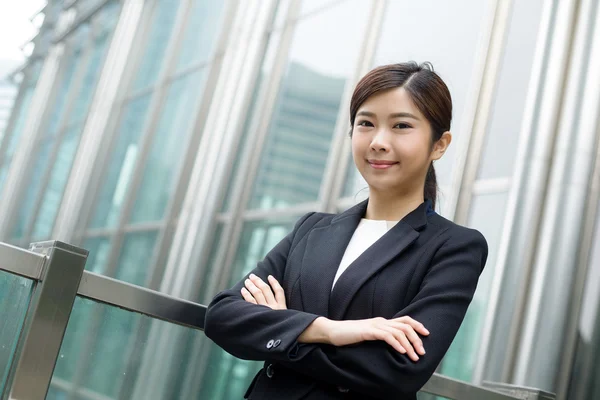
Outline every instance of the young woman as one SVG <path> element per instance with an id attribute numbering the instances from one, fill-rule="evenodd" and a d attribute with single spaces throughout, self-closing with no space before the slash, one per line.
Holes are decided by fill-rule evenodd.
<path id="1" fill-rule="evenodd" d="M 437 186 L 433 162 L 441 158 L 451 142 L 450 126 L 452 110 L 451 97 L 447 87 L 429 64 L 418 65 L 412 62 L 379 67 L 368 73 L 357 85 L 350 104 L 352 154 L 357 168 L 369 186 L 369 199 L 340 214 L 308 213 L 297 222 L 292 232 L 276 245 L 249 275 L 232 288 L 219 293 L 207 309 L 205 334 L 228 352 L 239 358 L 265 361 L 265 366 L 255 377 L 246 394 L 248 399 L 416 399 L 416 393 L 432 375 L 449 347 L 465 315 L 487 258 L 487 243 L 479 232 L 454 224 L 434 212 Z"/>

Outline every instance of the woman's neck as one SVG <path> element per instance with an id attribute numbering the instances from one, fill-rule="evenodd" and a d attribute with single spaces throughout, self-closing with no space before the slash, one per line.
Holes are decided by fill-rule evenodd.
<path id="1" fill-rule="evenodd" d="M 400 195 L 396 194 L 390 195 L 371 190 L 367 207 L 365 218 L 370 219 L 377 220 L 398 221 L 404 218 L 408 214 L 417 208 L 424 200 L 423 193 L 415 194 L 416 193 Z"/>

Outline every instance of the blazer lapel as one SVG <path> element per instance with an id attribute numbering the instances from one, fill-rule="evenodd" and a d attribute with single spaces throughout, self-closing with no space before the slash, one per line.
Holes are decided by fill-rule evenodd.
<path id="1" fill-rule="evenodd" d="M 300 274 L 300 288 L 303 310 L 322 316 L 328 316 L 330 295 L 334 278 L 348 244 L 366 210 L 367 204 L 367 199 L 333 218 L 329 225 L 313 229 L 309 234 Z"/>
<path id="2" fill-rule="evenodd" d="M 431 207 L 429 202 L 424 202 L 417 209 L 410 213 L 356 259 L 340 277 L 330 295 L 328 317 L 338 320 L 342 319 L 352 299 L 363 284 L 371 277 L 388 264 L 391 260 L 399 255 L 417 239 L 419 235 L 418 231 L 426 225 L 427 219 L 427 214 Z M 358 222 L 357 222 L 341 250 L 341 255 L 332 269 L 334 270 L 332 278 L 328 283 L 330 287 L 344 252 Z M 336 253 L 340 250 L 336 249 Z"/>

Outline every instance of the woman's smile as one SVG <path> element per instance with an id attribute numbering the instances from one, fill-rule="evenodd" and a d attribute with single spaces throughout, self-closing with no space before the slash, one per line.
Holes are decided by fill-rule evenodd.
<path id="1" fill-rule="evenodd" d="M 399 163 L 394 161 L 378 160 L 369 159 L 367 161 L 370 166 L 376 169 L 387 169 Z"/>

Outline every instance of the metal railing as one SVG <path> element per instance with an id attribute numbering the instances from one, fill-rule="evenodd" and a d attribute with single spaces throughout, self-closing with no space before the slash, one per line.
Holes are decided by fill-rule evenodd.
<path id="1" fill-rule="evenodd" d="M 178 325 L 203 331 L 206 306 L 177 298 L 158 292 L 92 273 L 84 270 L 88 251 L 59 242 L 52 241 L 33 244 L 29 251 L 0 243 L 0 270 L 32 280 L 34 285 L 29 306 L 12 363 L 2 398 L 35 400 L 46 398 L 75 297 L 79 296 Z M 487 400 L 536 399 L 551 400 L 555 398 L 553 394 L 534 389 L 496 383 L 485 383 L 480 386 L 457 380 L 435 373 L 420 392 L 457 400 Z"/>

